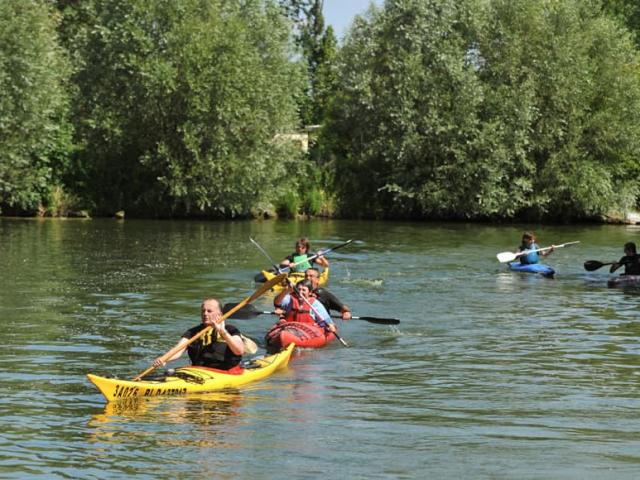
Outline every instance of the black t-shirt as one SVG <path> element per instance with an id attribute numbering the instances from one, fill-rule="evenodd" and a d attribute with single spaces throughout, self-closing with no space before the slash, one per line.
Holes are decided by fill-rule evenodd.
<path id="1" fill-rule="evenodd" d="M 319 286 L 315 291 L 316 298 L 323 304 L 328 311 L 332 310 L 342 312 L 344 305 L 337 297 L 327 290 Z"/>
<path id="2" fill-rule="evenodd" d="M 621 257 L 618 263 L 624 264 L 625 270 L 625 275 L 640 275 L 640 256 L 636 254 L 637 255 L 625 256 Z"/>
<path id="3" fill-rule="evenodd" d="M 227 370 L 235 366 L 240 363 L 242 357 L 233 353 L 224 340 L 220 337 L 215 329 L 213 329 L 188 346 L 187 351 L 191 361 L 192 365 Z M 182 338 L 190 339 L 204 329 L 206 326 L 201 324 L 186 331 L 182 336 Z M 240 335 L 240 331 L 233 325 L 227 324 L 226 329 L 230 335 Z"/>

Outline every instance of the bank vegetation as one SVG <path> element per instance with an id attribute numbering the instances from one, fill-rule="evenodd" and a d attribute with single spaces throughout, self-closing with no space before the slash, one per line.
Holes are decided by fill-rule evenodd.
<path id="1" fill-rule="evenodd" d="M 625 0 L 388 0 L 357 18 L 340 43 L 324 21 L 321 0 L 183 0 L 175 3 L 162 0 L 10 0 L 0 3 L 0 213 L 7 215 L 125 215 L 152 218 L 236 218 L 269 216 L 326 215 L 354 218 L 574 221 L 600 219 L 637 209 L 640 195 L 640 6 Z M 314 126 L 309 150 L 282 139 L 307 131 Z"/>

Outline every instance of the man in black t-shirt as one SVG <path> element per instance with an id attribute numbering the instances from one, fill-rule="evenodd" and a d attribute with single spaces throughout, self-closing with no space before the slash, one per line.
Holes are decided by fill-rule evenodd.
<path id="1" fill-rule="evenodd" d="M 313 291 L 316 297 L 328 311 L 332 310 L 340 312 L 343 320 L 347 320 L 351 319 L 351 313 L 349 307 L 343 303 L 333 294 L 324 288 L 319 286 L 319 279 L 320 275 L 319 271 L 314 268 L 305 269 L 305 279 L 310 281 L 313 286 Z"/>
<path id="2" fill-rule="evenodd" d="M 217 299 L 209 298 L 203 301 L 201 308 L 201 324 L 186 331 L 176 346 L 184 346 L 172 357 L 163 362 L 159 356 L 152 364 L 156 367 L 163 366 L 167 363 L 181 357 L 186 349 L 193 366 L 202 366 L 224 370 L 228 370 L 239 364 L 244 351 L 244 345 L 239 331 L 234 325 L 227 325 L 219 320 L 222 315 L 220 304 Z M 187 346 L 187 341 L 209 326 L 212 327 L 210 331 L 203 335 L 197 340 Z"/>
<path id="3" fill-rule="evenodd" d="M 613 263 L 610 269 L 610 273 L 614 272 L 623 265 L 625 266 L 625 270 L 624 275 L 640 275 L 640 256 L 637 254 L 635 242 L 629 242 L 624 245 L 624 250 L 625 256 L 621 257 L 619 261 L 615 263 Z"/>

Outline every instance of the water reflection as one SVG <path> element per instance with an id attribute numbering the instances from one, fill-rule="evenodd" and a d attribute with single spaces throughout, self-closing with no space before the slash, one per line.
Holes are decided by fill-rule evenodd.
<path id="1" fill-rule="evenodd" d="M 202 448 L 206 449 L 229 448 L 239 449 L 243 446 L 230 434 L 243 426 L 247 422 L 240 411 L 250 408 L 251 397 L 246 398 L 239 391 L 226 391 L 212 393 L 194 394 L 184 397 L 153 398 L 145 399 L 128 399 L 124 401 L 107 403 L 102 412 L 92 415 L 87 423 L 87 441 L 107 449 L 111 446 L 128 447 L 145 450 L 156 444 L 176 448 Z"/>
<path id="2" fill-rule="evenodd" d="M 277 477 L 415 478 L 423 474 L 437 478 L 566 478 L 637 478 L 640 422 L 636 419 L 640 320 L 639 290 L 606 288 L 607 272 L 585 273 L 582 264 L 586 258 L 616 258 L 630 231 L 622 227 L 546 227 L 544 237 L 581 239 L 580 248 L 557 251 L 549 261 L 559 272 L 557 280 L 505 272 L 494 257 L 521 236 L 521 226 L 501 226 L 351 222 L 114 222 L 0 221 L 0 243 L 5 249 L 0 257 L 0 332 L 8 345 L 0 356 L 0 469 L 3 477 L 135 478 L 271 478 Z M 199 301 L 209 294 L 236 303 L 254 289 L 253 276 L 266 262 L 247 242 L 254 235 L 276 258 L 290 253 L 291 239 L 303 235 L 329 243 L 350 237 L 363 241 L 333 255 L 330 289 L 358 314 L 401 319 L 401 324 L 393 328 L 360 321 L 341 322 L 340 328 L 351 349 L 335 344 L 321 351 L 306 351 L 294 357 L 289 368 L 252 387 L 227 392 L 106 404 L 84 375 L 88 372 L 133 376 L 173 345 L 179 334 L 197 322 Z M 274 318 L 264 316 L 237 323 L 244 333 L 261 339 Z M 256 302 L 258 309 L 270 310 L 272 298 L 265 297 Z"/>

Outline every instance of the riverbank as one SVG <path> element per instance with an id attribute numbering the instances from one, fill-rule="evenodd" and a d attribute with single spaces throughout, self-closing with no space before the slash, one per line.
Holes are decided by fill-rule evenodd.
<path id="1" fill-rule="evenodd" d="M 539 220 L 533 223 L 564 224 L 586 224 L 591 223 L 609 225 L 640 225 L 640 212 L 632 211 L 627 213 L 613 212 L 587 221 L 559 222 L 552 220 Z M 72 218 L 76 219 L 109 218 L 117 220 L 124 220 L 126 216 L 125 212 L 121 210 L 112 215 L 93 215 L 86 210 L 70 211 L 63 215 L 38 214 L 34 215 L 0 215 L 0 218 Z M 139 216 L 129 218 L 149 220 L 219 220 L 284 220 L 289 221 L 293 219 L 280 216 L 273 210 L 262 210 L 246 217 L 227 218 L 216 218 L 199 216 L 195 217 L 159 219 L 152 217 Z M 324 213 L 326 214 L 319 215 L 299 214 L 295 216 L 295 220 L 306 221 L 326 219 L 341 220 L 341 217 Z M 532 223 L 532 221 L 517 218 L 498 222 L 505 225 L 511 224 Z M 461 222 L 458 220 L 425 219 L 412 221 L 416 223 L 427 222 Z M 483 224 L 492 222 L 479 220 L 471 223 Z M 461 223 L 469 223 L 469 219 Z M 402 218 L 401 221 L 411 221 Z"/>

